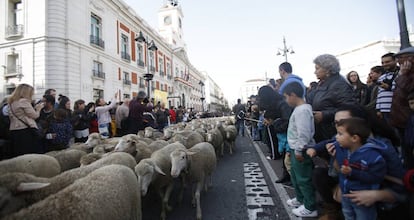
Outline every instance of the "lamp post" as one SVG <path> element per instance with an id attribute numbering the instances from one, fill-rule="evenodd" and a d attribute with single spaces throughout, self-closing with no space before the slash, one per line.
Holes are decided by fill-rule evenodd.
<path id="1" fill-rule="evenodd" d="M 145 44 L 148 50 L 155 52 L 158 50 L 157 46 L 156 46 L 154 41 L 152 39 L 149 43 L 148 36 L 145 38 L 143 35 L 142 31 L 140 31 L 138 37 L 135 38 L 135 41 L 142 43 L 146 43 Z M 150 82 L 153 78 L 154 74 L 153 75 L 150 71 L 149 62 L 149 51 L 148 53 L 147 51 L 146 56 L 147 73 L 143 75 L 144 78 L 147 82 L 147 96 L 149 99 L 150 95 Z"/>
<path id="2" fill-rule="evenodd" d="M 202 110 L 204 113 L 204 100 L 205 100 L 203 88 L 204 87 L 204 83 L 201 81 L 200 80 L 199 84 L 201 87 L 201 98 L 200 98 L 202 106 Z"/>
<path id="3" fill-rule="evenodd" d="M 284 45 L 283 49 L 278 48 L 277 56 L 282 55 L 285 57 L 285 60 L 287 63 L 288 59 L 287 57 L 288 53 L 293 54 L 295 53 L 292 47 L 289 47 L 289 49 L 286 45 L 286 41 L 284 36 L 283 38 L 283 47 Z"/>
<path id="4" fill-rule="evenodd" d="M 405 13 L 404 0 L 398 0 L 396 1 L 397 5 L 397 9 L 399 21 L 400 35 L 400 40 L 401 44 L 400 48 L 401 50 L 406 48 L 411 47 L 409 36 L 407 28 L 406 19 Z"/>

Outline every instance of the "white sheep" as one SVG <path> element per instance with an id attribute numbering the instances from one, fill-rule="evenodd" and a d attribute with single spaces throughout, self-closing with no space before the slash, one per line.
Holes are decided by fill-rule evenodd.
<path id="1" fill-rule="evenodd" d="M 116 146 L 114 151 L 119 152 L 125 152 L 129 153 L 135 157 L 137 163 L 143 159 L 145 158 L 149 158 L 154 151 L 159 149 L 161 148 L 156 148 L 154 147 L 150 148 L 147 143 L 143 141 L 135 135 L 133 134 L 129 134 L 131 135 L 126 135 L 122 137 L 118 144 Z"/>
<path id="2" fill-rule="evenodd" d="M 103 147 L 103 148 L 105 151 L 106 152 L 112 151 L 120 139 L 119 137 L 109 138 L 105 138 L 107 139 L 102 138 L 100 134 L 98 133 L 91 133 L 88 137 L 87 141 L 84 143 L 88 146 L 92 148 L 93 146 L 93 148 L 99 145 L 99 146 Z M 100 152 L 96 152 L 94 153 L 98 153 Z"/>
<path id="3" fill-rule="evenodd" d="M 88 145 L 84 143 L 82 143 L 76 142 L 78 143 L 74 143 L 70 145 L 68 149 L 74 149 L 83 151 L 87 153 L 88 153 L 92 152 L 93 148 L 94 147 L 91 147 Z"/>
<path id="4" fill-rule="evenodd" d="M 220 155 L 223 156 L 224 154 L 224 139 L 219 129 L 215 128 L 214 129 L 208 130 L 207 133 L 206 137 L 206 141 L 210 143 L 214 146 L 216 154 L 216 156 Z"/>
<path id="5" fill-rule="evenodd" d="M 171 209 L 168 205 L 169 197 L 171 192 L 173 188 L 173 179 L 170 174 L 171 166 L 170 155 L 174 150 L 179 149 L 186 149 L 185 146 L 180 143 L 176 142 L 168 145 L 161 149 L 153 153 L 150 158 L 143 159 L 136 165 L 135 169 L 135 173 L 137 174 L 140 186 L 141 186 L 141 195 L 146 196 L 150 183 L 153 188 L 161 197 L 162 204 L 161 211 L 161 219 L 166 219 L 166 211 Z"/>
<path id="6" fill-rule="evenodd" d="M 164 140 L 156 140 L 154 141 L 150 144 L 147 146 L 154 151 L 158 150 L 168 145 L 170 143 Z"/>
<path id="7" fill-rule="evenodd" d="M 230 154 L 232 154 L 235 146 L 235 141 L 237 137 L 237 130 L 235 126 L 233 125 L 228 125 L 224 127 L 226 134 L 224 138 L 227 143 L 228 143 L 229 149 Z"/>
<path id="8" fill-rule="evenodd" d="M 189 149 L 177 149 L 173 151 L 170 155 L 171 159 L 171 176 L 175 178 L 179 176 L 182 171 L 187 170 L 186 177 L 192 182 L 196 182 L 196 189 L 193 195 L 192 204 L 197 207 L 196 216 L 196 220 L 201 220 L 202 216 L 200 201 L 200 193 L 203 187 L 207 192 L 208 184 L 207 177 L 213 178 L 211 176 L 216 167 L 217 160 L 214 147 L 210 143 L 206 142 L 202 142 L 195 145 Z"/>
<path id="9" fill-rule="evenodd" d="M 155 129 L 151 127 L 146 127 L 144 130 L 144 137 L 153 139 L 154 140 L 161 138 L 163 138 L 164 134 L 156 129 Z"/>
<path id="10" fill-rule="evenodd" d="M 84 166 L 88 165 L 102 158 L 104 154 L 102 153 L 90 153 L 88 154 L 87 154 L 81 157 L 80 161 L 80 165 L 81 167 Z"/>
<path id="11" fill-rule="evenodd" d="M 56 193 L 26 208 L 5 217 L 4 220 L 22 219 L 41 220 L 54 220 L 58 219 L 63 220 L 67 219 L 72 220 L 97 219 L 106 220 L 121 219 L 136 220 L 142 218 L 141 207 L 141 201 L 137 178 L 131 169 L 121 165 L 110 165 L 98 169 L 67 187 Z"/>
<path id="12" fill-rule="evenodd" d="M 198 133 L 199 132 L 193 131 L 184 131 L 180 132 L 176 132 L 172 138 L 170 139 L 169 140 L 170 143 L 179 142 L 183 144 L 186 148 L 190 148 L 195 145 L 195 144 L 200 143 L 205 141 L 203 136 Z"/>
<path id="13" fill-rule="evenodd" d="M 84 177 L 93 171 L 101 167 L 112 164 L 117 164 L 126 166 L 132 169 L 135 167 L 136 163 L 134 158 L 129 154 L 121 152 L 113 153 L 87 166 L 82 167 L 69 170 L 51 178 L 41 178 L 25 173 L 7 173 L 3 175 L 0 175 L 0 188 L 6 189 L 13 194 L 13 200 L 18 201 L 19 207 L 11 203 L 1 206 L 1 212 L 4 212 L 3 208 L 9 210 L 14 210 L 15 211 L 23 207 L 41 200 L 52 194 L 57 192 L 71 184 L 78 179 Z M 15 206 L 12 208 L 6 207 L 8 206 Z"/>
<path id="14" fill-rule="evenodd" d="M 61 172 L 63 172 L 70 169 L 76 168 L 80 166 L 80 161 L 83 156 L 86 155 L 86 152 L 80 150 L 72 149 L 68 148 L 68 149 L 57 151 L 51 151 L 46 153 L 46 155 L 53 156 L 59 163 L 61 168 Z"/>
<path id="15" fill-rule="evenodd" d="M 0 174 L 11 172 L 20 172 L 32 174 L 36 176 L 43 177 L 51 177 L 56 175 L 61 172 L 61 168 L 59 162 L 53 157 L 48 155 L 40 154 L 27 154 L 1 161 L 0 162 Z"/>

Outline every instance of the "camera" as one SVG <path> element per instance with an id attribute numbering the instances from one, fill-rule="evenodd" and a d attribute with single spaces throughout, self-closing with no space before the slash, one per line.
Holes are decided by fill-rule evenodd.
<path id="1" fill-rule="evenodd" d="M 143 101 L 143 103 L 149 103 L 149 99 L 148 98 L 144 98 Z"/>

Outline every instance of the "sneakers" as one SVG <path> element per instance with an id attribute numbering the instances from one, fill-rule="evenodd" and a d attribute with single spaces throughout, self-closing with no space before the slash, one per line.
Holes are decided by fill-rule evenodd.
<path id="1" fill-rule="evenodd" d="M 295 198 L 287 200 L 286 202 L 288 206 L 292 207 L 296 207 L 295 208 L 300 206 L 303 204 L 299 202 L 296 198 L 295 196 Z"/>
<path id="2" fill-rule="evenodd" d="M 299 206 L 298 208 L 292 209 L 292 213 L 297 216 L 300 217 L 317 217 L 318 215 L 317 210 L 311 211 L 305 208 L 304 205 Z"/>

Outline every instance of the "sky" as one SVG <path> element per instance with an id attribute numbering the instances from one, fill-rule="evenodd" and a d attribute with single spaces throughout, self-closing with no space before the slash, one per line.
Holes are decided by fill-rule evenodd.
<path id="1" fill-rule="evenodd" d="M 178 0 L 184 14 L 183 23 L 183 37 L 187 47 L 187 54 L 191 63 L 200 71 L 206 71 L 222 89 L 226 98 L 232 103 L 240 96 L 239 89 L 243 82 L 250 79 L 279 78 L 278 65 L 286 60 L 284 56 L 277 56 L 277 52 L 283 49 L 283 36 L 286 40 L 286 46 L 294 50 L 294 54 L 288 53 L 288 61 L 292 64 L 294 74 L 301 76 L 306 84 L 315 80 L 313 59 L 319 55 L 327 53 L 335 55 L 347 50 L 378 40 L 399 38 L 399 27 L 396 0 L 269 0 L 241 1 L 227 0 L 212 0 L 208 1 L 186 0 Z M 161 0 L 122 0 L 127 4 L 154 29 L 158 30 L 158 11 L 165 1 Z M 414 28 L 414 0 L 404 0 L 407 24 Z"/>

